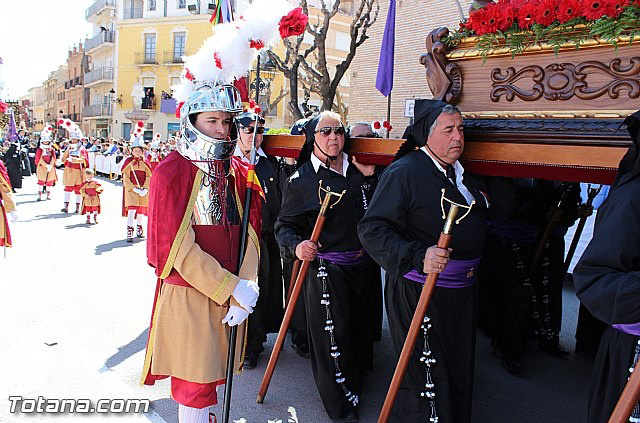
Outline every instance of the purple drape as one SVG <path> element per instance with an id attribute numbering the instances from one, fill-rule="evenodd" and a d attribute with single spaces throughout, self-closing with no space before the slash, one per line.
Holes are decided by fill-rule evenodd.
<path id="1" fill-rule="evenodd" d="M 381 48 L 376 83 L 376 88 L 386 97 L 391 93 L 393 86 L 394 64 L 395 27 L 396 4 L 395 0 L 391 0 L 387 17 Z"/>
<path id="2" fill-rule="evenodd" d="M 9 127 L 7 135 L 7 140 L 14 142 L 18 140 L 18 133 L 17 129 L 14 115 L 13 110 L 14 109 L 10 108 L 10 114 Z"/>
<path id="3" fill-rule="evenodd" d="M 175 114 L 177 105 L 176 100 L 172 98 L 173 99 L 162 99 L 161 102 L 161 106 L 160 110 L 162 113 Z"/>

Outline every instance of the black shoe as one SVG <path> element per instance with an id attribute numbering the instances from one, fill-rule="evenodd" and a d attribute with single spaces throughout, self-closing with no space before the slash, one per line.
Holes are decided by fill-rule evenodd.
<path id="1" fill-rule="evenodd" d="M 340 419 L 345 422 L 358 422 L 359 420 L 359 415 L 357 411 L 358 410 L 350 410 L 341 415 Z"/>
<path id="2" fill-rule="evenodd" d="M 539 342 L 539 348 L 551 356 L 564 358 L 570 355 L 569 351 L 566 350 L 557 343 L 553 342 Z"/>
<path id="3" fill-rule="evenodd" d="M 521 359 L 519 353 L 509 352 L 501 352 L 501 358 L 500 362 L 503 367 L 510 373 L 516 375 L 522 374 L 526 368 Z"/>
<path id="4" fill-rule="evenodd" d="M 308 344 L 298 344 L 292 343 L 291 346 L 296 353 L 301 357 L 305 359 L 310 359 L 310 356 Z"/>
<path id="5" fill-rule="evenodd" d="M 256 353 L 248 353 L 245 355 L 244 362 L 244 369 L 253 369 L 257 366 L 258 358 L 258 354 Z"/>

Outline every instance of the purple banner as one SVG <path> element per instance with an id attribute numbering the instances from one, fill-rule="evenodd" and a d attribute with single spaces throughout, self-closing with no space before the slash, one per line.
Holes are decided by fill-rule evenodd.
<path id="1" fill-rule="evenodd" d="M 171 114 L 175 114 L 176 112 L 177 103 L 175 99 L 171 98 L 172 99 L 162 99 L 161 102 L 160 112 L 163 113 Z"/>
<path id="2" fill-rule="evenodd" d="M 391 0 L 390 3 L 381 47 L 376 82 L 376 87 L 386 98 L 391 92 L 393 87 L 394 71 L 394 57 L 395 35 L 395 24 L 396 4 L 396 0 Z"/>
<path id="3" fill-rule="evenodd" d="M 469 260 L 449 260 L 444 269 L 439 275 L 435 286 L 446 288 L 463 288 L 475 284 L 477 280 L 478 267 L 480 263 L 481 257 Z M 420 273 L 415 270 L 412 270 L 405 274 L 404 277 L 415 282 L 424 284 L 426 279 L 426 275 Z"/>
<path id="4" fill-rule="evenodd" d="M 16 142 L 18 139 L 18 133 L 17 129 L 14 115 L 13 108 L 10 108 L 10 115 L 9 126 L 7 136 L 7 140 L 11 141 L 12 142 Z"/>

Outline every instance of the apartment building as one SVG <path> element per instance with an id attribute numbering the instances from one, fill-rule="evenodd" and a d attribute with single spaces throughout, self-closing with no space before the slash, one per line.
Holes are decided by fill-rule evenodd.
<path id="1" fill-rule="evenodd" d="M 85 40 L 84 45 L 85 54 L 87 58 L 87 65 L 84 71 L 84 86 L 86 95 L 82 110 L 83 130 L 86 135 L 101 137 L 109 137 L 111 133 L 114 100 L 116 27 L 116 0 L 96 0 L 85 11 L 86 20 L 93 24 L 93 35 Z"/>

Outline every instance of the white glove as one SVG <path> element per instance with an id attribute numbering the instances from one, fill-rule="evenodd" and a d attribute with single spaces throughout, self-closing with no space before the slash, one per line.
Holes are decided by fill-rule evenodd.
<path id="1" fill-rule="evenodd" d="M 15 210 L 10 212 L 11 220 L 13 223 L 18 222 L 19 219 L 18 216 L 17 212 Z"/>
<path id="2" fill-rule="evenodd" d="M 138 190 L 138 194 L 142 197 L 146 196 L 148 192 L 148 190 L 146 189 L 141 188 L 139 189 Z"/>
<path id="3" fill-rule="evenodd" d="M 230 326 L 235 326 L 240 324 L 247 319 L 250 313 L 246 310 L 244 308 L 231 305 L 228 312 L 222 321 L 223 324 L 227 323 Z"/>
<path id="4" fill-rule="evenodd" d="M 52 169 L 52 165 L 50 164 L 46 166 L 47 170 L 47 172 L 50 172 Z"/>
<path id="5" fill-rule="evenodd" d="M 139 188 L 133 188 L 132 191 L 140 196 L 144 196 L 142 194 L 142 190 Z"/>
<path id="6" fill-rule="evenodd" d="M 257 302 L 259 295 L 259 287 L 256 282 L 250 281 L 251 280 L 240 279 L 232 293 L 232 295 L 240 305 L 251 313 Z"/>

